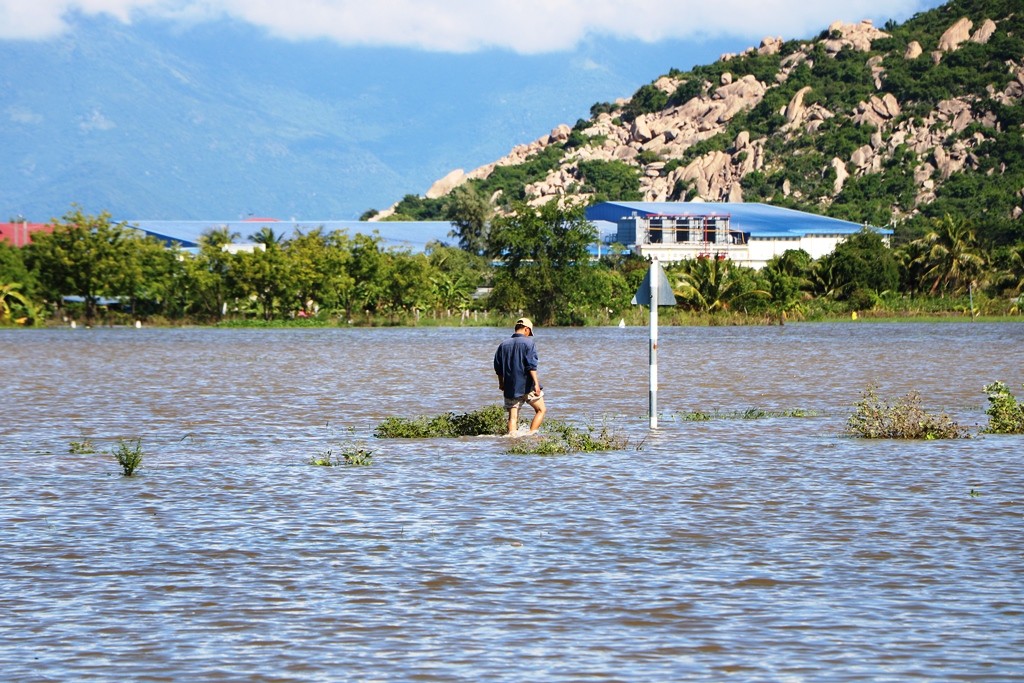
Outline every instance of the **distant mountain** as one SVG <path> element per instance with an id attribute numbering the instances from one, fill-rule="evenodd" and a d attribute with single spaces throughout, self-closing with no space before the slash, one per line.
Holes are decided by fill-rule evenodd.
<path id="1" fill-rule="evenodd" d="M 533 143 L 516 147 L 506 156 L 467 173 L 456 170 L 435 183 L 426 196 L 441 204 L 454 188 L 465 185 L 500 206 L 516 198 L 539 204 L 554 198 L 645 200 L 761 201 L 875 225 L 922 226 L 921 220 L 948 213 L 971 219 L 981 237 L 1003 243 L 1024 239 L 1024 11 L 1019 0 L 956 0 L 914 17 L 902 25 L 836 22 L 812 40 L 765 39 L 760 46 L 684 72 L 673 70 L 642 87 L 630 98 L 593 106 L 591 118 L 557 128 Z M 439 213 L 430 202 L 406 200 L 381 214 Z"/>
<path id="2" fill-rule="evenodd" d="M 67 37 L 44 42 L 0 41 L 0 220 L 23 216 L 33 222 L 63 215 L 75 202 L 92 214 L 107 210 L 117 218 L 178 219 L 238 218 L 251 214 L 304 219 L 354 219 L 369 207 L 386 205 L 406 193 L 427 187 L 433 179 L 455 165 L 494 159 L 515 140 L 529 140 L 555 120 L 573 120 L 579 107 L 639 81 L 614 70 L 587 70 L 559 55 L 529 57 L 500 53 L 466 56 L 395 50 L 342 48 L 325 41 L 294 43 L 272 39 L 254 28 L 226 22 L 182 28 L 155 22 L 126 26 L 112 19 L 78 17 Z M 472 84 L 472 92 L 450 88 L 452 82 Z"/>

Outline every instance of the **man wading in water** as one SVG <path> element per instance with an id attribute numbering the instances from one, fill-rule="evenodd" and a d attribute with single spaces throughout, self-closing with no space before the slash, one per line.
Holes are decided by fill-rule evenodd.
<path id="1" fill-rule="evenodd" d="M 513 435 L 518 427 L 519 410 L 526 403 L 536 411 L 530 426 L 529 434 L 533 435 L 539 430 L 546 411 L 543 398 L 543 391 L 538 378 L 538 359 L 533 336 L 533 322 L 526 318 L 521 318 L 515 322 L 514 336 L 502 342 L 495 353 L 493 365 L 498 378 L 498 384 L 504 395 L 504 405 L 509 414 L 508 423 L 508 434 Z"/>

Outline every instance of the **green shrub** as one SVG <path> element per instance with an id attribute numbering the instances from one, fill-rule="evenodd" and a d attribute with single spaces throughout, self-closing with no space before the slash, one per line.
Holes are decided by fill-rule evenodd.
<path id="1" fill-rule="evenodd" d="M 141 440 L 137 438 L 133 440 L 119 440 L 117 449 L 111 451 L 117 460 L 122 469 L 123 476 L 132 476 L 141 463 L 143 456 L 143 451 L 141 445 Z"/>
<path id="2" fill-rule="evenodd" d="M 493 405 L 479 410 L 461 414 L 450 412 L 438 415 L 432 418 L 422 416 L 410 419 L 395 417 L 388 417 L 376 427 L 374 434 L 375 438 L 451 438 L 463 436 L 500 435 L 506 433 L 508 425 L 507 414 L 501 406 Z"/>
<path id="3" fill-rule="evenodd" d="M 1018 403 L 1015 397 L 1003 383 L 997 381 L 985 387 L 989 402 L 989 406 L 985 413 L 989 416 L 989 424 L 983 431 L 987 433 L 1016 434 L 1024 434 L 1024 403 Z"/>
<path id="4" fill-rule="evenodd" d="M 863 394 L 861 401 L 855 404 L 856 412 L 847 420 L 847 431 L 854 436 L 865 438 L 900 439 L 935 439 L 968 438 L 967 429 L 958 424 L 945 414 L 931 415 L 921 408 L 919 395 L 916 391 L 909 393 L 892 404 L 880 400 L 876 395 L 874 386 L 869 386 Z"/>

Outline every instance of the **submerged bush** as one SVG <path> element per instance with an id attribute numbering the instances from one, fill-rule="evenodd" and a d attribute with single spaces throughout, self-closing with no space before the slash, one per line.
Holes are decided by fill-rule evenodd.
<path id="1" fill-rule="evenodd" d="M 328 449 L 318 453 L 310 459 L 309 464 L 315 466 L 326 466 L 330 467 L 343 465 L 364 466 L 372 465 L 372 458 L 374 451 L 361 444 L 346 444 L 336 455 L 333 449 Z"/>
<path id="2" fill-rule="evenodd" d="M 847 431 L 855 436 L 865 438 L 898 439 L 935 439 L 968 438 L 968 430 L 955 422 L 946 414 L 934 415 L 927 413 L 920 405 L 920 396 L 916 391 L 909 393 L 892 404 L 880 400 L 876 395 L 874 386 L 869 386 L 859 402 L 855 404 L 856 412 L 847 420 Z"/>
<path id="3" fill-rule="evenodd" d="M 494 435 L 501 435 L 506 433 L 508 426 L 507 414 L 501 406 L 493 405 L 479 410 L 461 414 L 449 412 L 430 418 L 423 416 L 411 419 L 394 417 L 387 418 L 376 427 L 373 435 L 377 438 L 451 438 L 463 436 Z"/>
<path id="4" fill-rule="evenodd" d="M 119 440 L 117 449 L 110 452 L 114 455 L 122 469 L 123 476 L 132 476 L 134 472 L 141 464 L 143 453 L 141 446 L 141 439 L 135 439 L 133 440 Z"/>
<path id="5" fill-rule="evenodd" d="M 599 429 L 588 425 L 585 430 L 557 420 L 550 420 L 543 425 L 540 436 L 519 439 L 505 452 L 514 454 L 554 455 L 581 452 L 592 452 L 612 450 L 622 450 L 628 446 L 628 439 L 618 435 L 605 426 Z"/>
<path id="6" fill-rule="evenodd" d="M 78 455 L 81 454 L 92 454 L 97 452 L 91 440 L 87 438 L 84 438 L 80 441 L 71 441 L 69 444 L 69 453 Z"/>
<path id="7" fill-rule="evenodd" d="M 735 419 L 752 420 L 770 418 L 794 418 L 815 417 L 819 416 L 818 411 L 802 409 L 790 409 L 777 411 L 754 408 L 725 412 L 715 410 L 711 412 L 701 411 L 693 411 L 673 414 L 678 419 L 685 422 L 702 421 L 709 421 L 713 419 Z"/>
<path id="8" fill-rule="evenodd" d="M 1014 434 L 1024 434 L 1024 403 L 1018 403 L 1015 397 L 1003 383 L 997 381 L 985 387 L 989 402 L 989 406 L 985 413 L 989 415 L 989 424 L 983 431 L 989 433 Z"/>

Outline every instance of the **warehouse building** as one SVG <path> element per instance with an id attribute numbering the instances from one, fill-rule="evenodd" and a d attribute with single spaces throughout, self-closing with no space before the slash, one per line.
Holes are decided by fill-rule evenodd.
<path id="1" fill-rule="evenodd" d="M 606 241 L 621 244 L 642 256 L 668 262 L 703 257 L 727 258 L 740 265 L 761 269 L 773 257 L 792 249 L 802 249 L 815 259 L 831 253 L 843 240 L 867 227 L 860 224 L 795 210 L 753 203 L 657 202 L 606 202 L 587 208 L 586 215 L 606 237 Z M 873 228 L 887 238 L 892 230 Z"/>
<path id="2" fill-rule="evenodd" d="M 420 252 L 424 251 L 427 244 L 433 241 L 453 243 L 455 239 L 448 236 L 454 228 L 448 221 L 370 222 L 351 220 L 298 221 L 270 218 L 248 218 L 240 220 L 127 220 L 126 225 L 136 228 L 169 244 L 175 243 L 184 248 L 190 249 L 198 247 L 202 236 L 213 231 L 226 230 L 233 238 L 234 250 L 243 250 L 253 243 L 252 236 L 264 228 L 269 228 L 275 235 L 290 239 L 299 233 L 307 234 L 319 228 L 326 234 L 336 231 L 345 231 L 351 236 L 357 234 L 376 235 L 380 238 L 382 246 Z"/>

